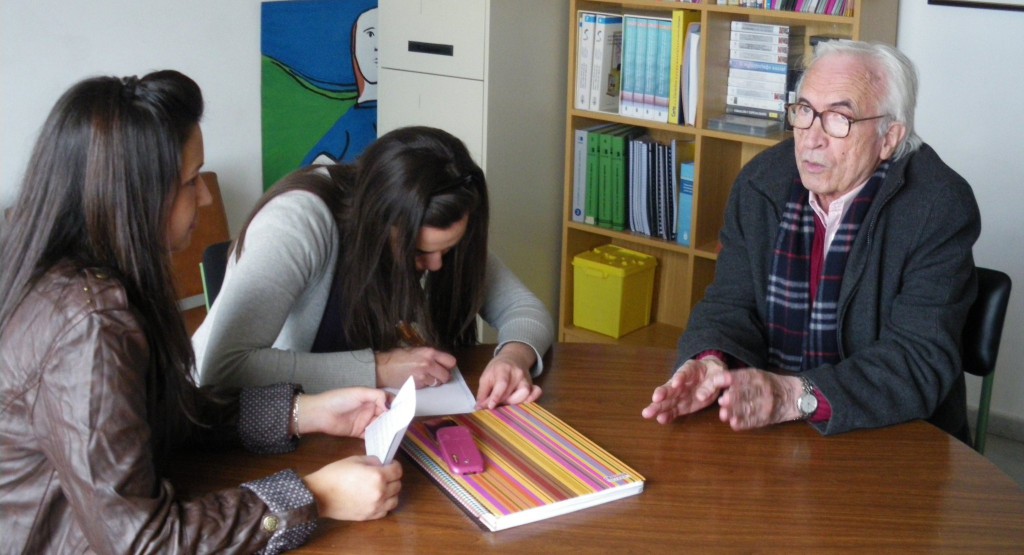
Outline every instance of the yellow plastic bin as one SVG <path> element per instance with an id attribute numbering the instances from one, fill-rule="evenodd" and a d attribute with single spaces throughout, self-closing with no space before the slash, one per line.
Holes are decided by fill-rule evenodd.
<path id="1" fill-rule="evenodd" d="M 656 259 L 652 256 L 609 244 L 576 255 L 572 261 L 574 271 L 573 320 L 575 326 L 594 331 L 617 338 L 649 324 L 652 300 Z"/>

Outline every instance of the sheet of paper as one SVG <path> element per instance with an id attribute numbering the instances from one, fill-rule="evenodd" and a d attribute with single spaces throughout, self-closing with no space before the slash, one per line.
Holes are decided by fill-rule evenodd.
<path id="1" fill-rule="evenodd" d="M 413 378 L 410 376 L 392 401 L 390 409 L 379 417 L 365 429 L 365 442 L 367 455 L 377 457 L 384 465 L 392 461 L 410 423 L 416 412 L 417 400 L 417 395 Z"/>
<path id="2" fill-rule="evenodd" d="M 416 416 L 438 416 L 471 413 L 475 411 L 476 400 L 458 369 L 454 368 L 451 373 L 451 380 L 443 385 L 416 390 Z M 385 388 L 392 393 L 396 393 L 395 388 Z"/>

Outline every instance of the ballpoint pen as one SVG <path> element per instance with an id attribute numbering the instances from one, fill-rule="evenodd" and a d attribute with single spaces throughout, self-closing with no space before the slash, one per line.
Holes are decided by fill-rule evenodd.
<path id="1" fill-rule="evenodd" d="M 410 347 L 418 347 L 427 346 L 427 343 L 416 329 L 415 325 L 405 321 L 399 321 L 396 327 L 402 340 Z"/>

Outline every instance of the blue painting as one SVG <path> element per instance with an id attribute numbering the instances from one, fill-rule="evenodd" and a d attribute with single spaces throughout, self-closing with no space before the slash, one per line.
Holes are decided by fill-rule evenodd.
<path id="1" fill-rule="evenodd" d="M 314 163 L 351 162 L 376 138 L 377 60 L 377 0 L 302 0 L 263 2 L 261 16 L 262 128 L 264 189 L 295 169 Z"/>

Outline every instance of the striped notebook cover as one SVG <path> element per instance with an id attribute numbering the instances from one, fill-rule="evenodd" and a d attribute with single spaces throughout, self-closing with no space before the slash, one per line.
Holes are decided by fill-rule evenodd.
<path id="1" fill-rule="evenodd" d="M 436 443 L 430 421 L 418 420 L 410 425 L 402 445 L 407 454 L 454 500 L 486 529 L 497 531 L 564 514 L 640 493 L 643 489 L 644 477 L 537 404 L 528 403 L 444 418 L 454 423 L 470 429 L 485 461 L 485 472 L 469 475 L 457 475 L 450 472 Z"/>

